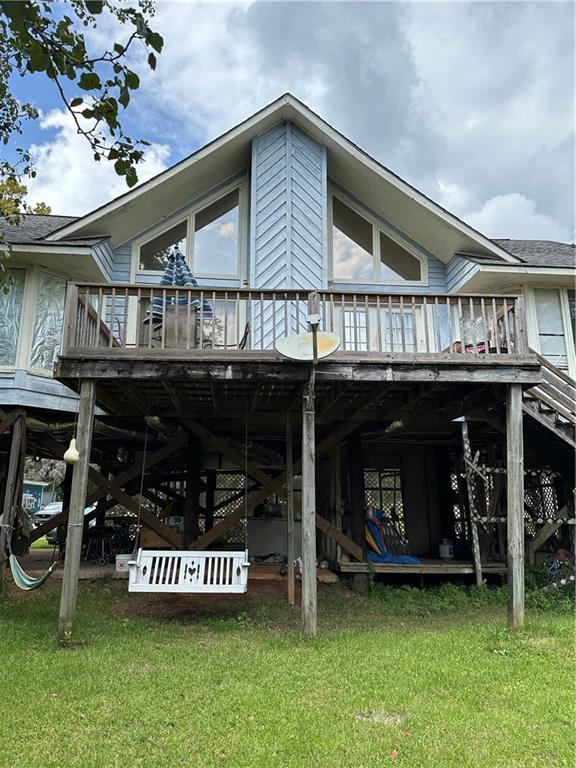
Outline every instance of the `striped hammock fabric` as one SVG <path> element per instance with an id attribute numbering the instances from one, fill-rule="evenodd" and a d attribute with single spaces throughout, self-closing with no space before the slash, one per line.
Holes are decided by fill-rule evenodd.
<path id="1" fill-rule="evenodd" d="M 40 587 L 44 584 L 58 565 L 58 561 L 52 563 L 48 570 L 41 576 L 36 578 L 30 576 L 23 570 L 14 554 L 10 554 L 9 558 L 9 562 L 13 578 L 16 586 L 25 591 L 31 591 Z"/>
<path id="2" fill-rule="evenodd" d="M 197 282 L 193 276 L 183 256 L 179 250 L 175 249 L 170 255 L 160 282 L 160 286 L 166 286 L 183 288 L 199 286 Z M 143 324 L 152 323 L 154 328 L 162 326 L 166 308 L 176 306 L 176 300 L 174 296 L 154 296 Z M 205 298 L 202 303 L 202 313 L 204 319 L 212 318 L 212 307 Z M 190 302 L 188 296 L 182 296 L 178 298 L 177 304 L 185 306 Z M 199 299 L 192 299 L 191 307 L 197 310 L 201 309 L 201 303 Z"/>

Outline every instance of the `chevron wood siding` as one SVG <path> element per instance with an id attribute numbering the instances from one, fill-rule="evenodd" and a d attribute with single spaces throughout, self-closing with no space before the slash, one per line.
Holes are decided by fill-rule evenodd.
<path id="1" fill-rule="evenodd" d="M 327 263 L 327 180 L 325 147 L 316 142 L 288 122 L 272 129 L 254 140 L 252 148 L 250 287 L 276 289 L 286 288 L 307 290 L 326 287 Z M 281 306 L 274 308 L 270 302 L 264 302 L 263 307 L 255 307 L 252 317 L 254 335 L 260 344 L 263 325 L 265 346 L 273 346 L 274 336 L 300 332 L 305 314 L 300 307 L 292 307 L 291 316 L 287 319 Z"/>

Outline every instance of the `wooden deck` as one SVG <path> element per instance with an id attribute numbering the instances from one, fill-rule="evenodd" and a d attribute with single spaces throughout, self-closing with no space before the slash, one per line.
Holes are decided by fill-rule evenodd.
<path id="1" fill-rule="evenodd" d="M 471 561 L 423 559 L 419 565 L 377 564 L 362 562 L 343 562 L 339 564 L 340 572 L 344 574 L 365 574 L 369 573 L 382 574 L 423 574 L 456 575 L 474 574 L 474 566 Z M 482 572 L 488 574 L 506 574 L 506 564 L 498 562 L 482 563 Z"/>

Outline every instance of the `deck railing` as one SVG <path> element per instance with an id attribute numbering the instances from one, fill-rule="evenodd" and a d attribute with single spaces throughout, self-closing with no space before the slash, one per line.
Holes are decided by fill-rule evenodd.
<path id="1" fill-rule="evenodd" d="M 193 354 L 236 349 L 272 351 L 280 337 L 307 332 L 307 309 L 309 292 L 304 290 L 269 290 L 205 288 L 180 288 L 118 284 L 69 284 L 65 316 L 65 330 L 62 351 L 64 355 L 108 348 L 110 355 L 149 350 L 151 354 L 162 354 L 164 350 L 179 350 Z M 340 353 L 501 355 L 528 353 L 523 298 L 518 296 L 425 294 L 413 295 L 320 291 L 320 329 L 337 333 L 342 338 Z"/>

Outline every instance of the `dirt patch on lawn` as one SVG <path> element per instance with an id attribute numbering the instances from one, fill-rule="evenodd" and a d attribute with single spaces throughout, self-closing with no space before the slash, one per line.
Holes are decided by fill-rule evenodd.
<path id="1" fill-rule="evenodd" d="M 283 582 L 262 580 L 250 584 L 247 592 L 243 594 L 128 594 L 125 585 L 123 589 L 116 584 L 109 585 L 115 594 L 113 610 L 116 617 L 123 618 L 146 617 L 156 619 L 195 623 L 207 619 L 231 619 L 254 614 L 260 605 L 277 606 L 286 605 L 286 586 Z"/>
<path id="2" fill-rule="evenodd" d="M 401 715 L 380 710 L 371 710 L 367 711 L 358 712 L 356 716 L 356 720 L 367 722 L 378 723 L 390 726 L 398 726 L 402 723 L 403 719 Z"/>

